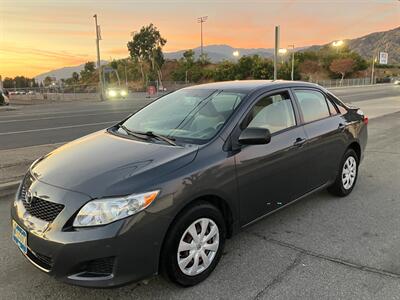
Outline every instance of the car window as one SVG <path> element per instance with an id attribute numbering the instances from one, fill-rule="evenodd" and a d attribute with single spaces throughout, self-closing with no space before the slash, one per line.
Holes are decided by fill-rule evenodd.
<path id="1" fill-rule="evenodd" d="M 217 112 L 222 113 L 223 113 L 234 110 L 240 103 L 242 95 L 240 94 L 234 93 L 230 93 L 224 92 L 226 93 L 221 93 L 219 96 L 212 100 L 212 101 Z"/>
<path id="2" fill-rule="evenodd" d="M 336 104 L 337 108 L 338 108 L 340 113 L 343 114 L 347 113 L 347 110 L 345 106 L 342 101 L 341 101 L 336 97 L 332 94 L 330 93 L 328 93 L 328 97 L 332 102 Z"/>
<path id="3" fill-rule="evenodd" d="M 248 125 L 245 127 L 257 127 L 269 129 L 271 133 L 277 132 L 284 129 L 289 128 L 296 125 L 293 107 L 289 96 L 288 92 L 283 92 L 274 95 L 270 95 L 262 98 L 254 105 L 250 113 L 250 117 L 248 120 Z"/>
<path id="4" fill-rule="evenodd" d="M 326 100 L 324 95 L 318 91 L 310 90 L 294 90 L 295 94 L 298 100 L 301 110 L 303 114 L 304 122 L 306 123 L 321 119 L 330 116 L 330 114 Z"/>
<path id="5" fill-rule="evenodd" d="M 236 109 L 246 95 L 244 93 L 225 91 L 202 89 L 182 89 L 164 96 L 155 101 L 137 112 L 124 122 L 124 126 L 132 131 L 141 132 L 151 132 L 178 139 L 184 142 L 199 143 L 203 143 L 215 136 Z M 120 129 L 121 133 L 124 130 Z"/>
<path id="6" fill-rule="evenodd" d="M 333 115 L 334 115 L 338 114 L 338 112 L 335 105 L 328 99 L 326 99 L 328 104 L 329 110 L 332 116 Z"/>

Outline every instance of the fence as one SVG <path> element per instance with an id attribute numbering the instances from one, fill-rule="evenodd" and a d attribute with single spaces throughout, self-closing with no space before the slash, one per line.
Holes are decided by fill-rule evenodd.
<path id="1" fill-rule="evenodd" d="M 33 102 L 31 101 L 40 102 L 65 101 L 83 100 L 90 101 L 99 100 L 99 86 L 96 84 L 92 85 L 72 85 L 68 86 L 64 85 L 52 85 L 47 87 L 15 88 L 8 88 L 10 98 L 13 103 L 19 103 L 23 104 Z M 177 82 L 165 81 L 162 86 L 154 82 L 150 82 L 145 86 L 136 83 L 128 83 L 128 90 L 131 96 L 142 98 L 148 96 L 148 88 L 153 85 L 154 89 L 154 93 L 150 96 L 155 97 L 161 94 L 179 89 L 190 85 L 189 83 L 181 82 Z M 125 89 L 125 84 L 120 87 Z M 111 89 L 113 86 L 109 86 Z"/>
<path id="2" fill-rule="evenodd" d="M 74 85 L 68 86 L 56 85 L 52 85 L 48 87 L 32 88 L 7 88 L 10 94 L 10 98 L 12 102 L 21 104 L 33 102 L 72 101 L 76 100 L 85 101 L 99 101 L 99 88 L 97 84 L 91 84 L 89 85 Z M 146 87 L 138 83 L 128 82 L 128 90 L 131 97 L 135 97 L 142 98 L 148 96 L 148 88 L 152 86 L 155 93 L 150 96 L 156 97 L 163 93 L 173 91 L 188 86 L 193 85 L 194 83 L 166 81 L 160 85 L 155 82 L 149 82 Z M 366 78 L 359 78 L 345 79 L 342 81 L 339 79 L 309 81 L 318 84 L 327 88 L 370 85 L 372 80 L 368 77 Z M 374 83 L 383 83 L 394 82 L 396 78 L 377 78 Z"/>
<path id="3" fill-rule="evenodd" d="M 357 86 L 370 85 L 371 83 L 371 78 L 358 78 L 346 79 L 346 78 L 342 80 L 338 79 L 326 80 L 310 80 L 310 82 L 326 87 L 326 88 L 339 87 Z"/>
<path id="4" fill-rule="evenodd" d="M 318 84 L 327 88 L 337 87 L 341 87 L 358 86 L 371 85 L 371 80 L 370 76 L 365 78 L 348 78 L 350 79 L 345 78 L 342 82 L 340 79 L 324 80 L 312 80 L 309 82 L 312 82 Z M 395 81 L 396 79 L 397 78 L 385 77 L 383 78 L 375 78 L 374 80 L 374 84 L 386 83 L 390 83 Z"/>

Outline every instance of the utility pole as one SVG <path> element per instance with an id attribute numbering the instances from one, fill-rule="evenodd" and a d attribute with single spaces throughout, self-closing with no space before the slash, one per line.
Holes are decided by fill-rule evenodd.
<path id="1" fill-rule="evenodd" d="M 278 56 L 279 46 L 280 30 L 280 26 L 278 25 L 279 26 L 275 26 L 275 41 L 274 58 L 274 80 L 277 80 L 277 66 Z"/>
<path id="2" fill-rule="evenodd" d="M 294 60 L 295 50 L 295 46 L 293 45 L 288 45 L 288 47 L 292 48 L 292 58 L 291 73 L 291 79 L 293 82 L 294 78 Z"/>
<path id="3" fill-rule="evenodd" d="M 375 54 L 373 54 L 372 61 L 371 76 L 371 83 L 373 86 L 374 82 L 374 77 L 375 67 L 375 63 L 376 59 Z"/>
<path id="4" fill-rule="evenodd" d="M 201 31 L 201 61 L 204 62 L 204 58 L 203 45 L 203 23 L 207 21 L 208 16 L 205 16 L 197 18 L 198 23 L 200 23 Z"/>
<path id="5" fill-rule="evenodd" d="M 128 86 L 127 71 L 127 64 L 126 66 L 127 62 L 125 60 L 124 70 L 125 68 L 125 84 L 127 88 Z"/>
<path id="6" fill-rule="evenodd" d="M 103 84 L 101 68 L 100 57 L 100 44 L 99 44 L 101 39 L 100 26 L 98 25 L 97 18 L 97 14 L 94 15 L 96 30 L 96 37 L 97 55 L 97 66 L 99 74 L 99 90 L 100 100 L 103 101 Z"/>

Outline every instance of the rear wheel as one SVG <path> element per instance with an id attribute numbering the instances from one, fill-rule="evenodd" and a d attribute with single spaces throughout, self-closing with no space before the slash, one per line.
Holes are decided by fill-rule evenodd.
<path id="1" fill-rule="evenodd" d="M 358 174 L 358 164 L 359 160 L 357 155 L 353 149 L 348 149 L 343 157 L 337 177 L 333 185 L 328 188 L 328 191 L 335 195 L 342 197 L 346 196 L 351 193 L 356 183 Z"/>
<path id="2" fill-rule="evenodd" d="M 218 263 L 221 256 L 225 240 L 226 232 L 225 222 L 221 213 L 217 208 L 210 204 L 204 202 L 188 209 L 182 214 L 178 218 L 171 228 L 166 239 L 163 249 L 161 260 L 161 267 L 162 273 L 168 277 L 173 282 L 183 286 L 192 286 L 206 279 L 214 269 Z"/>

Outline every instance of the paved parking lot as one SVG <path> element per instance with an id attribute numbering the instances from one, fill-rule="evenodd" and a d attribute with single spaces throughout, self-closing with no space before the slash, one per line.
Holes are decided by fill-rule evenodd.
<path id="1" fill-rule="evenodd" d="M 0 198 L 0 298 L 5 299 L 117 299 L 145 299 L 149 298 L 168 299 L 306 299 L 400 299 L 400 129 L 400 112 L 371 120 L 369 126 L 369 141 L 364 162 L 361 166 L 359 180 L 352 194 L 346 198 L 336 198 L 324 191 L 306 198 L 254 224 L 227 242 L 224 256 L 213 274 L 203 283 L 195 287 L 182 289 L 167 282 L 159 276 L 143 282 L 109 290 L 88 289 L 71 286 L 58 282 L 30 265 L 11 241 L 9 211 L 12 197 Z"/>

